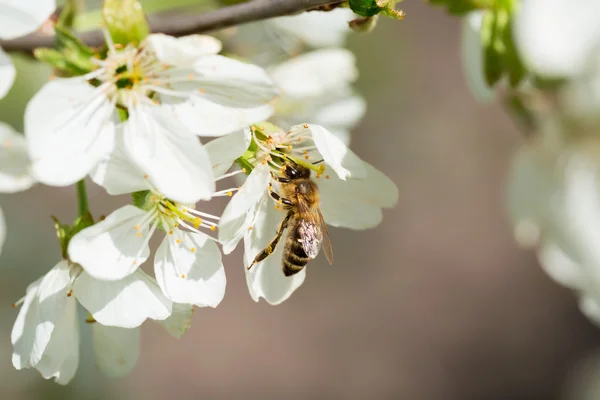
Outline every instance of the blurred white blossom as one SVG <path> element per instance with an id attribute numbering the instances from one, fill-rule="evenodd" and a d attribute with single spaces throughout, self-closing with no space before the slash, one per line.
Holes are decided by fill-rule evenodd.
<path id="1" fill-rule="evenodd" d="M 6 0 L 0 0 L 0 39 L 5 40 L 13 39 L 31 33 L 40 27 L 50 16 L 56 8 L 56 4 L 55 0 L 28 0 L 24 1 Z M 9 56 L 0 48 L 0 98 L 4 97 L 13 84 L 16 74 L 15 68 Z"/>

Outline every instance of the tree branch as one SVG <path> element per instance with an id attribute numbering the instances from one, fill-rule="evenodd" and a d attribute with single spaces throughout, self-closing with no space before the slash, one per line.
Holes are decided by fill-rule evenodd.
<path id="1" fill-rule="evenodd" d="M 225 7 L 205 13 L 181 14 L 175 15 L 173 11 L 157 13 L 149 16 L 151 31 L 163 33 L 175 36 L 184 36 L 190 34 L 199 33 L 265 19 L 293 14 L 334 4 L 340 4 L 341 0 L 254 0 L 249 2 Z M 0 46 L 6 51 L 21 51 L 30 52 L 39 47 L 54 47 L 54 36 L 38 32 L 29 35 L 9 41 L 0 41 Z M 87 44 L 93 47 L 102 45 L 104 41 L 102 30 L 93 30 L 77 35 Z"/>

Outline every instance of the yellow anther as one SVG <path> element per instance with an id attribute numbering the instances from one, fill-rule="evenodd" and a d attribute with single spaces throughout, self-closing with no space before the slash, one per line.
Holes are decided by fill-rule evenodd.
<path id="1" fill-rule="evenodd" d="M 142 237 L 142 233 L 141 232 L 137 232 L 136 236 L 138 237 Z"/>
<path id="2" fill-rule="evenodd" d="M 183 274 L 182 273 L 181 278 L 185 278 L 185 274 Z"/>
<path id="3" fill-rule="evenodd" d="M 278 204 L 282 204 L 282 199 L 279 199 L 278 202 Z"/>
<path id="4" fill-rule="evenodd" d="M 302 141 L 303 138 L 301 136 L 299 137 L 298 137 L 297 141 Z"/>
<path id="5" fill-rule="evenodd" d="M 172 235 L 173 234 L 173 230 L 169 230 L 168 234 L 169 232 L 169 235 Z"/>
<path id="6" fill-rule="evenodd" d="M 231 197 L 232 195 L 232 191 L 228 191 L 227 193 L 228 194 L 226 195 Z"/>
<path id="7" fill-rule="evenodd" d="M 245 173 L 246 173 L 247 169 L 246 171 L 246 168 L 242 168 L 242 172 Z"/>
<path id="8" fill-rule="evenodd" d="M 331 177 L 328 175 L 326 175 L 325 178 L 328 179 Z"/>
<path id="9" fill-rule="evenodd" d="M 216 225 L 215 227 L 214 225 L 210 227 L 211 232 L 212 231 L 216 231 L 217 227 L 216 229 Z"/>
<path id="10" fill-rule="evenodd" d="M 305 150 L 304 149 L 303 154 L 307 155 L 309 153 L 307 152 L 309 151 Z"/>
<path id="11" fill-rule="evenodd" d="M 181 240 L 180 239 L 176 239 L 176 243 L 179 244 L 181 243 Z"/>
<path id="12" fill-rule="evenodd" d="M 310 158 L 308 157 L 310 156 L 306 155 L 303 157 L 308 160 Z"/>
<path id="13" fill-rule="evenodd" d="M 139 224 L 136 224 L 135 227 L 136 230 L 140 230 L 141 228 Z"/>
<path id="14" fill-rule="evenodd" d="M 308 128 L 308 124 L 304 124 L 303 126 L 306 130 Z"/>
<path id="15" fill-rule="evenodd" d="M 279 205 L 275 205 L 275 207 L 274 208 L 278 210 L 280 208 Z"/>
<path id="16" fill-rule="evenodd" d="M 249 226 L 248 229 L 249 231 L 253 230 L 253 226 Z"/>
<path id="17" fill-rule="evenodd" d="M 136 265 L 137 264 L 137 260 L 133 260 L 132 265 Z"/>
<path id="18" fill-rule="evenodd" d="M 198 91 L 200 94 L 204 94 L 205 93 L 205 89 L 201 88 L 199 88 Z"/>
<path id="19" fill-rule="evenodd" d="M 263 159 L 261 162 L 262 165 L 265 165 L 266 163 L 265 159 L 264 161 Z"/>
<path id="20" fill-rule="evenodd" d="M 202 222 L 200 218 L 198 218 L 198 217 L 194 219 L 194 228 L 196 228 L 196 229 L 200 226 Z"/>
<path id="21" fill-rule="evenodd" d="M 192 80 L 194 79 L 194 75 L 190 73 L 191 74 L 188 74 L 187 78 L 188 80 Z"/>
<path id="22" fill-rule="evenodd" d="M 146 174 L 144 174 L 144 179 L 148 179 L 148 175 Z"/>
<path id="23" fill-rule="evenodd" d="M 179 224 L 178 226 L 178 223 L 175 223 L 173 227 L 176 228 L 178 228 Z"/>
<path id="24" fill-rule="evenodd" d="M 292 150 L 292 145 L 288 145 L 287 148 L 288 150 Z"/>
<path id="25" fill-rule="evenodd" d="M 67 297 L 71 297 L 73 293 L 72 294 L 72 290 L 69 290 L 68 294 L 67 292 Z"/>
<path id="26" fill-rule="evenodd" d="M 193 246 L 190 250 L 192 253 L 196 251 L 196 248 L 194 247 Z"/>

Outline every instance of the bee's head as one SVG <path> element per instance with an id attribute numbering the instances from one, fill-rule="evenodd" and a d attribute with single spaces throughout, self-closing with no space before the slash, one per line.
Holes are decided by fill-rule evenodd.
<path id="1" fill-rule="evenodd" d="M 291 162 L 286 164 L 285 169 L 283 173 L 287 178 L 292 179 L 303 179 L 310 178 L 310 169 L 307 168 L 295 163 Z"/>

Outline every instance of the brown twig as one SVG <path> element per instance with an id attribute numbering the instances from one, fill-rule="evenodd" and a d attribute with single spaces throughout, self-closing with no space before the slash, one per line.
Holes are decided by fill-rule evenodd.
<path id="1" fill-rule="evenodd" d="M 340 0 L 253 0 L 253 1 L 221 8 L 213 11 L 202 13 L 180 14 L 174 15 L 173 11 L 159 13 L 149 16 L 151 31 L 163 33 L 175 36 L 182 36 L 195 33 L 199 33 L 280 16 L 288 15 L 333 4 L 341 4 Z M 0 46 L 7 51 L 17 51 L 32 52 L 35 48 L 44 47 L 52 47 L 54 43 L 54 35 L 37 32 L 23 37 L 7 41 L 0 41 Z M 104 44 L 102 30 L 94 30 L 77 35 L 86 43 L 93 47 Z"/>

